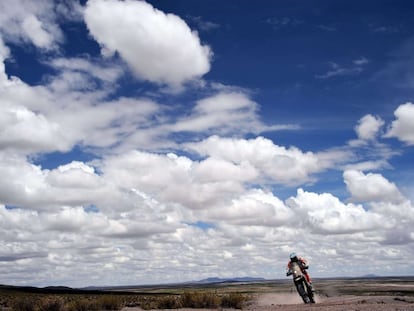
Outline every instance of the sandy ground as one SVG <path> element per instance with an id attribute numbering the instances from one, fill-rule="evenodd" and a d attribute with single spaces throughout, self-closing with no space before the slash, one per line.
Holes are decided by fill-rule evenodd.
<path id="1" fill-rule="evenodd" d="M 265 311 L 269 310 L 284 310 L 288 311 L 301 310 L 312 310 L 341 311 L 352 311 L 350 310 L 361 311 L 375 310 L 382 311 L 393 311 L 414 310 L 414 297 L 376 296 L 364 297 L 366 296 L 350 296 L 324 297 L 316 296 L 316 304 L 306 305 L 302 303 L 298 295 L 294 294 L 265 294 L 258 296 L 257 300 L 250 306 L 245 309 L 251 310 L 261 310 Z"/>
<path id="2" fill-rule="evenodd" d="M 298 310 L 321 311 L 405 311 L 414 310 L 414 297 L 396 296 L 350 296 L 324 297 L 316 296 L 316 304 L 306 305 L 302 303 L 300 297 L 294 293 L 278 294 L 267 293 L 260 294 L 252 301 L 250 305 L 242 309 L 245 310 L 272 311 L 294 311 Z M 198 310 L 202 311 L 223 310 L 233 310 L 231 309 L 192 309 L 184 308 L 179 311 L 191 311 Z M 121 311 L 141 311 L 141 308 L 125 308 Z"/>

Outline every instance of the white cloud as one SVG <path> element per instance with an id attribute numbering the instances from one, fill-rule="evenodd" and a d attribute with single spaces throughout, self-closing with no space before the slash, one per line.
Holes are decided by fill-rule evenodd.
<path id="1" fill-rule="evenodd" d="M 258 105 L 242 93 L 230 92 L 232 93 L 220 93 L 215 95 L 198 101 L 190 116 L 180 119 L 174 124 L 168 127 L 173 131 L 179 132 L 183 131 L 198 132 L 214 130 L 220 132 L 234 131 L 241 132 L 248 128 L 250 132 L 260 128 L 261 124 L 258 120 L 257 111 Z"/>
<path id="2" fill-rule="evenodd" d="M 10 79 L 4 78 L 1 82 L 0 95 L 4 104 L 1 106 L 0 145 L 6 149 L 12 149 L 27 155 L 41 152 L 68 151 L 76 144 L 81 143 L 88 146 L 105 148 L 118 143 L 139 129 L 147 128 L 158 120 L 151 118 L 161 112 L 161 106 L 154 102 L 147 99 L 119 98 L 107 102 L 103 98 L 114 90 L 113 82 L 120 76 L 120 69 L 108 66 L 83 59 L 64 59 L 58 58 L 50 62 L 52 66 L 59 70 L 57 75 L 49 79 L 48 85 L 32 87 L 15 77 Z"/>
<path id="3" fill-rule="evenodd" d="M 315 75 L 316 78 L 321 79 L 328 79 L 336 77 L 347 76 L 357 75 L 361 73 L 363 71 L 363 67 L 362 69 L 361 66 L 354 64 L 353 66 L 349 67 L 345 67 L 334 62 L 329 62 L 328 64 L 331 69 L 325 73 L 321 74 Z"/>
<path id="4" fill-rule="evenodd" d="M 296 197 L 289 198 L 287 202 L 288 206 L 292 208 L 293 212 L 296 216 L 296 220 L 297 226 L 310 226 L 311 230 L 317 233 L 328 234 L 348 234 L 356 232 L 363 232 L 381 228 L 383 219 L 381 215 L 365 211 L 361 205 L 347 204 L 342 203 L 339 199 L 328 193 L 324 193 L 320 194 L 308 192 L 299 189 Z"/>
<path id="5" fill-rule="evenodd" d="M 66 135 L 61 126 L 57 123 L 49 120 L 42 114 L 36 114 L 24 107 L 21 107 L 4 104 L 0 107 L 0 147 L 4 149 L 11 149 L 20 150 L 24 152 L 43 152 L 59 150 L 60 151 L 66 151 L 70 149 L 67 143 Z"/>
<path id="6" fill-rule="evenodd" d="M 44 183 L 44 173 L 39 166 L 33 165 L 27 162 L 25 158 L 17 156 L 12 153 L 2 152 L 0 155 L 0 174 L 1 178 L 0 187 L 0 191 L 1 203 L 19 206 L 26 206 L 30 208 L 38 204 L 40 201 L 47 200 L 46 186 Z"/>
<path id="7" fill-rule="evenodd" d="M 219 88 L 219 93 L 204 98 L 197 101 L 191 110 L 178 106 L 177 113 L 172 115 L 166 115 L 170 111 L 170 107 L 162 106 L 166 109 L 158 112 L 154 121 L 149 128 L 140 127 L 140 131 L 131 132 L 119 146 L 119 150 L 127 151 L 138 146 L 142 149 L 149 149 L 182 148 L 179 144 L 180 140 L 176 141 L 179 134 L 196 136 L 200 139 L 214 134 L 227 135 L 235 135 L 239 136 L 248 133 L 255 133 L 284 130 L 297 130 L 299 126 L 292 124 L 267 125 L 260 120 L 258 108 L 258 104 L 251 99 L 244 91 L 225 88 Z"/>
<path id="8" fill-rule="evenodd" d="M 23 30 L 27 36 L 32 41 L 35 46 L 42 48 L 46 48 L 50 46 L 53 41 L 53 37 L 43 28 L 42 23 L 38 20 L 36 16 L 32 15 L 28 15 L 30 16 L 26 16 L 22 22 L 22 26 Z"/>
<path id="9" fill-rule="evenodd" d="M 365 141 L 370 141 L 375 140 L 377 136 L 379 131 L 384 124 L 384 122 L 381 118 L 368 114 L 359 120 L 358 124 L 355 128 L 355 130 L 357 134 L 359 139 Z"/>
<path id="10" fill-rule="evenodd" d="M 201 209 L 213 206 L 222 200 L 233 194 L 240 193 L 243 189 L 242 183 L 252 177 L 255 173 L 253 168 L 249 168 L 245 171 L 245 167 L 231 164 L 224 161 L 220 164 L 224 171 L 222 172 L 215 168 L 212 170 L 205 170 L 212 164 L 208 160 L 197 163 L 185 157 L 179 157 L 173 154 L 163 155 L 158 155 L 145 152 L 131 151 L 121 156 L 117 156 L 109 158 L 103 163 L 101 169 L 104 173 L 104 178 L 110 180 L 128 189 L 136 189 L 145 193 L 159 201 L 166 204 L 173 203 L 181 205 L 191 209 Z M 229 177 L 229 179 L 225 179 L 222 174 Z M 235 174 L 230 177 L 231 172 Z"/>
<path id="11" fill-rule="evenodd" d="M 191 21 L 196 24 L 197 28 L 202 31 L 207 32 L 213 31 L 220 28 L 221 26 L 218 24 L 210 21 L 206 21 L 200 16 L 190 16 Z"/>
<path id="12" fill-rule="evenodd" d="M 144 98 L 118 98 L 107 102 L 105 98 L 117 90 L 114 84 L 121 74 L 121 68 L 96 61 L 79 58 L 66 59 L 56 58 L 48 63 L 58 71 L 56 75 L 48 78 L 48 85 L 32 87 L 17 78 L 3 79 L 0 93 L 3 100 L 3 130 L 0 140 L 4 148 L 13 149 L 25 154 L 70 150 L 75 144 L 82 144 L 91 148 L 113 148 L 111 152 L 123 152 L 139 147 L 143 149 L 177 147 L 171 136 L 179 132 L 199 133 L 207 137 L 211 132 L 224 134 L 233 133 L 258 132 L 270 130 L 291 129 L 296 127 L 289 125 L 264 125 L 258 118 L 258 104 L 249 98 L 244 92 L 223 90 L 219 93 L 197 101 L 191 113 L 186 116 L 179 114 L 173 117 L 168 114 L 170 108 Z"/>
<path id="13" fill-rule="evenodd" d="M 94 168 L 87 165 L 82 162 L 74 161 L 68 164 L 60 166 L 56 169 L 51 171 L 47 174 L 46 181 L 51 185 L 55 187 L 82 189 L 96 189 L 100 187 L 104 186 L 98 175 L 96 175 Z"/>
<path id="14" fill-rule="evenodd" d="M 209 209 L 206 213 L 206 217 L 212 220 L 220 222 L 225 222 L 229 224 L 255 226 L 282 226 L 291 222 L 294 218 L 294 214 L 280 199 L 276 197 L 270 192 L 266 192 L 260 189 L 253 189 L 235 198 L 229 205 L 220 206 L 215 209 Z"/>
<path id="15" fill-rule="evenodd" d="M 193 32 L 181 18 L 173 14 L 166 14 L 143 1 L 92 0 L 87 3 L 85 11 L 85 20 L 91 34 L 106 51 L 117 52 L 126 61 L 137 76 L 142 79 L 178 87 L 186 81 L 200 77 L 210 70 L 211 49 L 207 46 L 202 44 L 196 32 Z"/>
<path id="16" fill-rule="evenodd" d="M 228 161 L 222 159 L 212 158 L 208 158 L 202 161 L 201 161 L 194 166 L 194 175 L 197 180 L 203 182 L 231 181 L 231 180 L 235 181 L 246 182 L 251 181 L 258 177 L 258 171 L 250 163 L 244 162 L 238 164 Z"/>
<path id="17" fill-rule="evenodd" d="M 46 0 L 33 1 L 27 0 L 15 0 L 12 5 L 5 2 L 0 2 L 0 29 L 4 40 L 16 43 L 23 42 L 29 42 L 41 49 L 56 49 L 58 44 L 63 40 L 63 34 L 56 21 L 57 18 L 65 18 L 64 15 L 57 17 L 56 5 L 54 1 Z"/>
<path id="18" fill-rule="evenodd" d="M 355 163 L 347 164 L 344 166 L 344 170 L 349 170 L 366 171 L 370 171 L 382 169 L 387 168 L 387 169 L 391 168 L 390 164 L 388 163 L 386 159 L 381 159 L 377 160 L 365 161 Z"/>
<path id="19" fill-rule="evenodd" d="M 389 202 L 398 203 L 404 200 L 404 198 L 394 183 L 390 182 L 380 174 L 375 174 L 371 173 L 365 174 L 363 172 L 354 170 L 349 170 L 344 172 L 343 177 L 348 190 L 352 196 L 351 199 L 355 201 L 363 201 L 361 202 L 372 201 Z"/>
<path id="20" fill-rule="evenodd" d="M 357 135 L 357 139 L 355 139 L 348 141 L 348 147 L 350 154 L 350 156 L 347 163 L 341 168 L 345 170 L 357 170 L 361 171 L 376 170 L 387 168 L 391 168 L 390 159 L 396 155 L 400 154 L 399 150 L 393 149 L 390 146 L 379 141 L 379 138 L 383 137 L 383 127 L 385 123 L 380 117 L 369 114 L 367 114 L 359 120 L 354 129 Z"/>
<path id="21" fill-rule="evenodd" d="M 4 158 L 1 172 L 2 180 L 11 180 L 31 191 L 30 200 L 20 201 L 26 209 L 8 209 L 0 206 L 0 233 L 9 243 L 0 247 L 0 260 L 13 262 L 4 281 L 16 284 L 29 284 L 48 285 L 52 282 L 77 286 L 108 284 L 112 285 L 191 280 L 210 276 L 218 271 L 229 276 L 242 275 L 246 270 L 269 278 L 282 272 L 289 252 L 294 245 L 296 251 L 301 250 L 311 259 L 312 271 L 326 275 L 318 264 L 321 259 L 340 257 L 345 271 L 355 264 L 356 256 L 364 256 L 368 251 L 379 256 L 379 270 L 392 254 L 377 254 L 378 245 L 399 243 L 399 251 L 405 253 L 404 246 L 411 242 L 409 233 L 404 240 L 390 233 L 403 222 L 406 227 L 412 226 L 414 219 L 413 207 L 409 203 L 375 202 L 369 210 L 362 206 L 343 202 L 329 193 L 318 194 L 301 190 L 284 202 L 273 193 L 260 188 L 244 189 L 240 184 L 255 178 L 256 171 L 249 165 L 230 162 L 224 159 L 210 158 L 197 162 L 185 157 L 138 152 L 133 152 L 120 156 L 105 157 L 99 165 L 100 175 L 91 166 L 81 162 L 73 162 L 50 171 L 16 161 L 14 165 L 8 157 Z M 185 223 L 194 223 L 200 220 L 213 224 L 207 231 Z M 17 266 L 29 269 L 23 280 L 14 278 L 19 274 Z M 50 207 L 39 209 L 34 205 L 42 198 L 46 199 Z M 94 204 L 98 210 L 88 212 L 87 204 Z M 103 273 L 96 273 L 96 258 L 99 258 L 99 267 Z M 3 183 L 0 189 L 11 191 Z M 227 187 L 232 183 L 239 186 L 235 188 Z M 281 272 L 275 271 L 275 261 Z M 7 196 L 2 192 L 0 196 L 3 200 Z M 23 195 L 22 189 L 15 194 Z M 83 283 L 86 278 L 90 284 Z"/>
<path id="22" fill-rule="evenodd" d="M 100 205 L 107 201 L 109 205 L 121 200 L 123 194 L 119 189 L 110 182 L 107 182 L 93 172 L 91 167 L 75 162 L 59 167 L 54 170 L 44 170 L 40 166 L 29 163 L 26 158 L 9 153 L 4 152 L 0 154 L 0 176 L 2 176 L 0 184 L 0 193 L 1 203 L 10 205 L 45 212 L 50 211 L 59 206 Z"/>
<path id="23" fill-rule="evenodd" d="M 247 163 L 258 170 L 263 181 L 270 180 L 277 183 L 286 184 L 295 184 L 307 182 L 312 179 L 311 175 L 325 170 L 334 164 L 344 160 L 345 153 L 334 151 L 331 157 L 329 152 L 316 153 L 310 152 L 304 152 L 294 147 L 286 148 L 282 146 L 275 145 L 272 141 L 262 137 L 258 137 L 250 140 L 240 139 L 223 138 L 216 136 L 212 136 L 207 139 L 196 143 L 189 143 L 185 145 L 189 150 L 194 151 L 201 155 L 224 160 L 238 164 Z"/>
<path id="24" fill-rule="evenodd" d="M 385 201 L 373 202 L 370 205 L 371 210 L 377 213 L 379 213 L 387 217 L 387 224 L 397 224 L 395 230 L 398 230 L 402 228 L 407 228 L 406 233 L 407 235 L 414 234 L 414 232 L 411 227 L 414 220 L 414 207 L 409 200 L 400 200 L 399 202 L 395 202 L 384 200 Z M 389 237 L 393 230 L 391 232 L 387 233 Z"/>
<path id="25" fill-rule="evenodd" d="M 5 70 L 4 60 L 8 58 L 10 54 L 10 50 L 9 49 L 4 43 L 0 35 L 0 81 L 4 81 L 7 80 L 7 76 Z"/>
<path id="26" fill-rule="evenodd" d="M 414 104 L 410 103 L 400 105 L 395 111 L 394 114 L 396 118 L 392 123 L 390 127 L 384 137 L 395 137 L 402 141 L 408 145 L 414 145 Z"/>
<path id="27" fill-rule="evenodd" d="M 109 147 L 121 142 L 125 136 L 136 131 L 141 128 L 145 128 L 151 125 L 150 117 L 158 112 L 160 107 L 155 103 L 151 101 L 143 99 L 120 98 L 110 102 L 100 102 L 99 106 L 92 102 L 79 100 L 77 101 L 69 102 L 67 107 L 63 107 L 62 111 L 58 111 L 50 117 L 56 120 L 66 128 L 73 141 L 81 141 L 86 145 L 93 147 Z"/>
<path id="28" fill-rule="evenodd" d="M 108 66 L 104 64 L 94 63 L 90 60 L 85 59 L 81 58 L 54 58 L 49 64 L 54 68 L 63 72 L 78 72 L 80 73 L 90 80 L 93 78 L 99 79 L 101 81 L 105 82 L 114 83 L 121 75 L 123 73 L 122 68 L 114 66 Z"/>
<path id="29" fill-rule="evenodd" d="M 353 60 L 353 62 L 354 64 L 359 66 L 361 65 L 365 65 L 369 63 L 370 62 L 367 58 L 363 57 L 360 57 L 360 58 Z"/>

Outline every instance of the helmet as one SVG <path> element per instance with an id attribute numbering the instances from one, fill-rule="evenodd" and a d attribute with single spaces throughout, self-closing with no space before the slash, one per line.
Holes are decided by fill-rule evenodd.
<path id="1" fill-rule="evenodd" d="M 292 252 L 289 256 L 291 261 L 296 261 L 297 259 L 297 254 L 294 252 Z"/>

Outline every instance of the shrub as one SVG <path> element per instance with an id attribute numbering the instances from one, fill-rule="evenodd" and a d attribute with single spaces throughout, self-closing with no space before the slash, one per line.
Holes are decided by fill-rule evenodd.
<path id="1" fill-rule="evenodd" d="M 245 303 L 246 303 L 247 299 L 247 297 L 239 293 L 231 293 L 227 295 L 224 295 L 221 300 L 221 306 L 227 308 L 243 309 L 242 308 Z"/>
<path id="2" fill-rule="evenodd" d="M 88 299 L 84 298 L 85 299 L 79 299 L 72 301 L 67 304 L 67 311 L 95 311 L 99 309 L 96 302 L 94 302 Z"/>
<path id="3" fill-rule="evenodd" d="M 103 310 L 117 310 L 121 309 L 122 303 L 121 304 L 121 300 L 119 297 L 111 295 L 104 295 L 97 299 L 97 305 Z"/>
<path id="4" fill-rule="evenodd" d="M 203 293 L 191 292 L 193 293 L 188 292 L 184 292 L 181 296 L 181 306 L 185 308 L 216 308 L 220 306 L 220 299 L 217 295 L 209 293 Z"/>
<path id="5" fill-rule="evenodd" d="M 139 306 L 144 310 L 158 309 L 158 303 L 156 301 L 147 299 L 140 303 L 140 305 Z"/>
<path id="6" fill-rule="evenodd" d="M 14 311 L 35 311 L 37 301 L 38 300 L 33 297 L 16 297 L 14 301 L 11 304 L 11 309 Z"/>
<path id="7" fill-rule="evenodd" d="M 62 299 L 56 298 L 44 298 L 39 304 L 39 310 L 42 311 L 63 311 L 64 309 L 64 301 L 63 303 Z"/>
<path id="8" fill-rule="evenodd" d="M 157 305 L 157 309 L 176 309 L 181 308 L 181 301 L 174 296 L 169 296 L 171 295 L 163 297 L 158 301 Z"/>

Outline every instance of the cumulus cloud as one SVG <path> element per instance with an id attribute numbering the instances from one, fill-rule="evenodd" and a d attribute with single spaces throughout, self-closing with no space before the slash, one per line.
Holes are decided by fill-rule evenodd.
<path id="1" fill-rule="evenodd" d="M 329 152 L 322 153 L 304 152 L 295 147 L 288 148 L 276 145 L 270 140 L 263 137 L 248 140 L 244 139 L 238 139 L 224 138 L 216 136 L 212 136 L 202 141 L 195 143 L 189 143 L 185 145 L 188 150 L 194 151 L 203 156 L 207 156 L 220 159 L 239 164 L 248 163 L 257 169 L 264 180 L 268 179 L 274 182 L 285 184 L 292 184 L 303 183 L 311 179 L 311 175 L 322 171 L 330 167 L 336 162 L 342 161 L 345 154 L 334 150 L 335 157 L 329 156 Z"/>
<path id="2" fill-rule="evenodd" d="M 1 203 L 20 206 L 25 206 L 32 198 L 36 198 L 36 193 L 44 193 L 45 188 L 42 182 L 43 174 L 39 167 L 27 163 L 26 159 L 15 155 L 4 152 L 0 153 L 0 174 L 2 177 L 0 184 L 1 198 Z"/>
<path id="3" fill-rule="evenodd" d="M 351 199 L 355 201 L 360 201 L 364 202 L 369 201 L 377 201 L 398 203 L 405 199 L 404 198 L 395 184 L 390 182 L 380 174 L 369 173 L 365 175 L 363 172 L 354 170 L 348 170 L 343 173 L 344 181 L 351 195 Z"/>
<path id="4" fill-rule="evenodd" d="M 139 78 L 153 82 L 175 86 L 179 86 L 186 81 L 200 77 L 210 70 L 210 60 L 212 52 L 208 46 L 202 45 L 197 33 L 191 30 L 181 18 L 173 14 L 167 14 L 154 8 L 151 4 L 141 1 L 96 0 L 88 1 L 85 11 L 85 20 L 91 34 L 99 43 L 107 54 L 117 52 L 124 59 Z"/>
<path id="5" fill-rule="evenodd" d="M 232 200 L 230 204 L 226 206 L 219 206 L 218 208 L 209 210 L 205 216 L 214 221 L 224 222 L 236 225 L 263 226 L 282 226 L 288 224 L 293 220 L 294 214 L 279 198 L 274 196 L 273 193 L 264 191 L 260 189 L 252 189 Z"/>
<path id="6" fill-rule="evenodd" d="M 356 125 L 355 130 L 357 134 L 359 139 L 365 141 L 370 141 L 374 140 L 377 136 L 379 131 L 384 124 L 384 121 L 380 118 L 369 114 L 360 119 L 357 126 Z"/>
<path id="7" fill-rule="evenodd" d="M 87 173 L 81 169 L 73 168 L 69 170 L 63 170 L 60 168 L 51 171 L 43 170 L 40 166 L 29 163 L 25 157 L 17 157 L 12 154 L 3 153 L 0 159 L 0 173 L 2 180 L 0 189 L 1 193 L 1 201 L 9 205 L 37 210 L 47 211 L 54 207 L 62 204 L 65 205 L 89 204 L 91 202 L 95 202 L 94 197 L 100 193 L 104 193 L 105 189 L 109 189 L 103 183 L 99 183 L 99 179 L 95 174 Z M 67 168 L 71 167 L 68 164 Z M 75 166 L 77 164 L 70 164 Z M 97 188 L 99 184 L 100 188 Z"/>
<path id="8" fill-rule="evenodd" d="M 9 241 L 8 248 L 0 248 L 0 261 L 13 260 L 26 267 L 36 265 L 39 270 L 33 269 L 25 277 L 40 284 L 50 285 L 50 279 L 65 284 L 84 286 L 78 277 L 87 278 L 93 284 L 120 284 L 142 282 L 165 282 L 165 275 L 172 281 L 207 277 L 221 268 L 231 277 L 251 268 L 251 260 L 262 263 L 254 268 L 255 274 L 271 278 L 276 261 L 283 264 L 291 247 L 307 249 L 307 254 L 315 263 L 315 270 L 324 271 L 316 264 L 321 258 L 340 256 L 344 265 L 348 265 L 347 257 L 365 253 L 361 246 L 375 250 L 377 245 L 395 243 L 397 237 L 389 233 L 404 219 L 406 226 L 412 225 L 414 210 L 410 203 L 377 202 L 368 210 L 362 205 L 343 202 L 332 194 L 311 192 L 300 189 L 285 201 L 272 192 L 258 187 L 244 188 L 258 177 L 258 169 L 247 162 L 239 163 L 216 157 L 209 157 L 198 161 L 172 154 L 165 155 L 134 151 L 126 154 L 108 156 L 95 163 L 97 168 L 79 161 L 60 166 L 53 170 L 45 170 L 16 159 L 14 165 L 7 156 L 3 159 L 0 173 L 3 181 L 13 180 L 13 188 L 6 182 L 2 183 L 0 197 L 10 205 L 25 206 L 20 208 L 0 206 L 0 234 Z M 93 273 L 98 257 L 99 265 L 111 278 Z M 197 226 L 198 220 L 211 224 L 207 230 Z M 79 263 L 86 268 L 72 277 L 71 271 L 79 268 Z M 17 270 L 12 268 L 5 282 L 12 279 Z M 49 278 L 35 278 L 39 272 L 47 274 Z M 7 201 L 6 191 L 14 201 Z M 269 247 L 275 251 L 269 258 Z M 344 249 L 350 249 L 349 254 L 344 254 Z M 66 270 L 51 269 L 58 266 Z M 410 243 L 409 239 L 398 243 Z M 13 281 L 21 284 L 26 281 Z"/>
<path id="9" fill-rule="evenodd" d="M 298 225 L 309 226 L 315 233 L 330 234 L 345 234 L 368 231 L 381 227 L 383 219 L 381 215 L 365 211 L 361 205 L 347 204 L 342 203 L 338 198 L 328 193 L 319 194 L 305 191 L 299 188 L 296 197 L 290 197 L 287 203 L 293 210 L 292 213 L 297 215 Z"/>
<path id="10" fill-rule="evenodd" d="M 414 145 L 414 104 L 410 103 L 405 104 L 401 105 L 395 110 L 394 114 L 396 118 L 392 123 L 384 137 L 395 137 L 408 145 Z"/>
<path id="11" fill-rule="evenodd" d="M 343 169 L 348 170 L 356 170 L 361 171 L 374 170 L 378 170 L 386 168 L 391 168 L 390 160 L 396 155 L 400 154 L 400 151 L 380 141 L 383 136 L 383 129 L 385 121 L 378 116 L 368 114 L 358 120 L 357 124 L 354 128 L 357 135 L 357 139 L 350 140 L 347 147 L 350 153 L 349 161 L 343 166 Z"/>
<path id="12" fill-rule="evenodd" d="M 70 148 L 66 143 L 66 136 L 62 128 L 58 123 L 48 120 L 44 115 L 35 113 L 29 110 L 25 107 L 12 106 L 7 104 L 0 107 L 0 148 L 5 149 L 10 149 L 21 150 L 24 152 L 43 152 L 59 150 L 60 151 L 66 151 Z"/>
<path id="13" fill-rule="evenodd" d="M 200 163 L 194 162 L 190 159 L 182 156 L 180 157 L 174 154 L 158 155 L 146 152 L 133 151 L 123 155 L 109 158 L 102 164 L 102 168 L 105 178 L 120 184 L 129 189 L 136 189 L 144 192 L 159 201 L 167 204 L 169 202 L 176 203 L 191 209 L 207 208 L 216 204 L 230 195 L 240 193 L 243 189 L 242 182 L 254 177 L 255 173 L 253 168 L 246 170 L 242 167 L 224 161 L 219 165 L 224 170 L 220 172 L 216 166 L 213 170 L 206 171 L 206 167 L 212 167 L 212 163 L 206 160 Z"/>
<path id="14" fill-rule="evenodd" d="M 70 163 L 60 166 L 54 170 L 48 172 L 46 179 L 49 184 L 53 186 L 65 188 L 93 189 L 98 187 L 103 186 L 95 172 L 94 168 L 83 163 L 84 162 L 74 161 Z"/>

